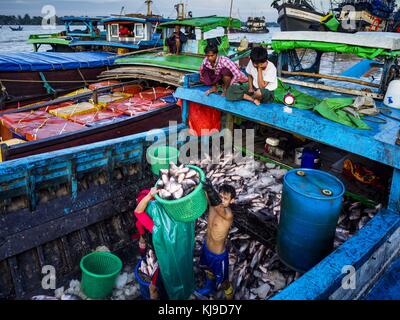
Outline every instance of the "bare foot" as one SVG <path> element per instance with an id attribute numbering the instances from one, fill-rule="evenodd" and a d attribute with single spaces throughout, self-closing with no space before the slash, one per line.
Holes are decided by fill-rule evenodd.
<path id="1" fill-rule="evenodd" d="M 213 87 L 205 92 L 205 95 L 208 96 L 209 94 L 218 92 L 218 88 L 213 86 Z"/>
<path id="2" fill-rule="evenodd" d="M 259 100 L 255 99 L 253 101 L 255 105 L 259 106 L 261 103 Z"/>
<path id="3" fill-rule="evenodd" d="M 226 91 L 222 92 L 221 96 L 224 97 L 226 96 L 226 92 L 224 92 Z"/>

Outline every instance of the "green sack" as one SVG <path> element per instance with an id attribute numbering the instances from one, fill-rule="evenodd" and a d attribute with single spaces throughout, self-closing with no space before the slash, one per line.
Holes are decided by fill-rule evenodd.
<path id="1" fill-rule="evenodd" d="M 284 84 L 281 80 L 278 79 L 278 88 L 274 92 L 274 97 L 275 95 L 274 102 L 284 104 L 284 97 L 287 93 L 291 93 L 295 98 L 295 103 L 292 107 L 298 108 L 303 110 L 312 109 L 322 101 L 322 100 L 315 97 L 302 92 L 294 88 Z"/>
<path id="2" fill-rule="evenodd" d="M 176 221 L 171 218 L 157 201 L 150 201 L 146 209 L 146 213 L 152 218 L 154 225 L 152 235 L 153 244 L 155 252 L 159 265 L 164 286 L 170 300 L 184 300 L 188 299 L 194 290 L 193 256 L 195 241 L 195 222 L 186 223 Z"/>
<path id="3" fill-rule="evenodd" d="M 313 109 L 324 117 L 328 119 L 351 127 L 362 129 L 371 129 L 365 122 L 360 119 L 355 117 L 344 111 L 342 109 L 353 104 L 353 98 L 326 98 L 319 104 Z"/>

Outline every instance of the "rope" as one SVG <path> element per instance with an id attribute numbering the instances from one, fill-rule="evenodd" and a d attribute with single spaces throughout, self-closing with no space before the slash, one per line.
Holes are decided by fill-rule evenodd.
<path id="1" fill-rule="evenodd" d="M 39 74 L 41 78 L 42 79 L 44 84 L 43 86 L 47 91 L 48 94 L 52 94 L 56 92 L 57 91 L 53 88 L 51 86 L 47 81 L 43 73 L 41 72 L 39 72 Z"/>
<path id="2" fill-rule="evenodd" d="M 79 74 L 84 82 L 86 87 L 88 86 L 88 83 L 87 83 L 85 78 L 84 77 L 79 68 L 77 70 Z"/>

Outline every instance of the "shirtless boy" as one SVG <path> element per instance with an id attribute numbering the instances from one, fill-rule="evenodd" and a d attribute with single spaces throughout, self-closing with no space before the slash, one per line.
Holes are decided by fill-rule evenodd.
<path id="1" fill-rule="evenodd" d="M 233 215 L 230 206 L 234 201 L 236 194 L 235 189 L 229 185 L 222 185 L 219 189 L 219 195 L 215 190 L 210 182 L 208 181 L 204 183 L 204 188 L 207 193 L 209 204 L 209 211 L 207 231 L 207 237 L 203 244 L 202 253 L 200 260 L 200 265 L 205 267 L 207 278 L 205 287 L 196 291 L 195 293 L 203 296 L 211 293 L 220 287 L 224 289 L 225 296 L 227 300 L 233 299 L 233 289 L 228 277 L 229 267 L 228 251 L 226 248 L 226 240 L 231 226 L 233 222 Z"/>

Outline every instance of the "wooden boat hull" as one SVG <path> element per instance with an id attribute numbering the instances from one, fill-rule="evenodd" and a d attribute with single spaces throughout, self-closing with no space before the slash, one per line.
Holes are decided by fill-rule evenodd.
<path id="1" fill-rule="evenodd" d="M 144 114 L 121 120 L 111 124 L 86 129 L 71 133 L 36 141 L 27 142 L 22 144 L 12 146 L 8 148 L 3 147 L 2 153 L 3 161 L 16 159 L 24 157 L 62 149 L 78 146 L 125 136 L 150 130 L 159 128 L 168 127 L 170 121 L 181 122 L 180 108 L 175 105 L 171 105 Z"/>
<path id="2" fill-rule="evenodd" d="M 7 104 L 11 104 L 10 100 L 15 102 L 19 100 L 28 99 L 37 100 L 48 95 L 49 92 L 46 88 L 42 78 L 38 71 L 22 71 L 20 72 L 0 72 L 0 79 L 2 79 L 2 83 L 6 90 L 7 100 L 4 92 L 2 98 L 4 103 L 8 100 Z M 59 70 L 41 71 L 42 74 L 53 89 L 60 94 L 67 91 L 72 91 L 84 87 L 87 82 L 90 83 L 97 81 L 100 74 L 109 69 L 106 65 L 102 67 L 63 70 Z"/>
<path id="3" fill-rule="evenodd" d="M 312 30 L 314 25 L 320 25 L 320 20 L 324 15 L 321 13 L 315 11 L 313 12 L 294 5 L 285 3 L 277 8 L 279 17 L 277 21 L 281 28 L 281 31 L 307 31 Z M 321 31 L 323 29 L 321 25 Z"/>

